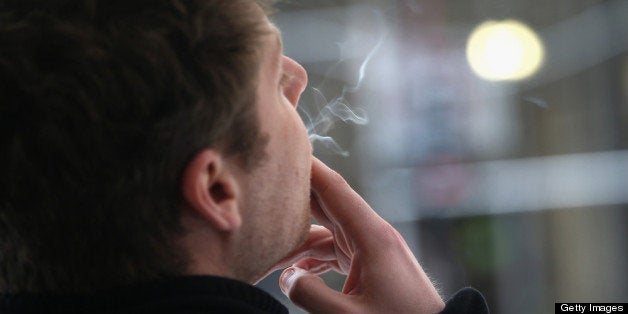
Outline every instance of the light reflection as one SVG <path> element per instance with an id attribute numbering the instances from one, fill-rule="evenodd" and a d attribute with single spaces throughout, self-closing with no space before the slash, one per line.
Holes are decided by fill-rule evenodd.
<path id="1" fill-rule="evenodd" d="M 515 20 L 505 20 L 503 21 L 488 21 L 481 24 L 473 30 L 467 43 L 467 59 L 474 72 L 483 79 L 494 81 L 511 80 L 519 80 L 529 77 L 537 71 L 543 60 L 544 54 L 543 44 L 534 31 L 524 24 Z"/>

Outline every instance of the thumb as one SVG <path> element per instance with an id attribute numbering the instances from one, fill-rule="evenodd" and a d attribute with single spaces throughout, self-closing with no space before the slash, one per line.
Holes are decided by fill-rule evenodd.
<path id="1" fill-rule="evenodd" d="M 280 287 L 283 293 L 295 304 L 309 312 L 316 313 L 327 313 L 350 312 L 348 297 L 328 287 L 321 278 L 305 270 L 295 266 L 286 269 L 282 274 L 280 278 Z"/>

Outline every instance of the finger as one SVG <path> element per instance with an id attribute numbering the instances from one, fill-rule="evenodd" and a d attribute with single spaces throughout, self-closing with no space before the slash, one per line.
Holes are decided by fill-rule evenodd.
<path id="1" fill-rule="evenodd" d="M 336 256 L 334 246 L 334 239 L 332 233 L 325 227 L 317 225 L 311 225 L 309 234 L 304 243 L 290 254 L 279 262 L 273 267 L 273 271 L 279 269 L 285 268 L 293 264 L 299 260 L 310 257 L 322 260 L 335 260 Z"/>
<path id="2" fill-rule="evenodd" d="M 314 219 L 321 225 L 330 230 L 334 229 L 333 224 L 329 218 L 327 217 L 318 201 L 316 196 L 314 192 L 312 191 L 310 199 L 310 204 L 311 214 Z"/>
<path id="3" fill-rule="evenodd" d="M 340 313 L 355 312 L 350 310 L 352 306 L 352 296 L 344 295 L 328 287 L 321 278 L 314 275 L 305 270 L 295 267 L 290 267 L 283 272 L 280 278 L 280 286 L 284 294 L 295 304 L 309 312 L 316 313 Z"/>
<path id="4" fill-rule="evenodd" d="M 368 233 L 369 225 L 378 224 L 383 221 L 370 207 L 348 184 L 340 175 L 325 165 L 317 159 L 313 158 L 312 163 L 311 188 L 314 193 L 314 198 L 316 202 L 320 207 L 322 215 L 328 219 L 333 223 L 339 225 L 349 233 L 353 235 Z M 317 214 L 315 208 L 313 208 L 313 213 Z"/>
<path id="5" fill-rule="evenodd" d="M 343 274 L 347 274 L 342 271 L 339 265 L 337 260 L 325 261 L 320 260 L 312 258 L 305 258 L 294 263 L 293 266 L 306 270 L 311 273 L 317 275 L 322 274 L 331 270 L 335 270 L 337 272 Z"/>

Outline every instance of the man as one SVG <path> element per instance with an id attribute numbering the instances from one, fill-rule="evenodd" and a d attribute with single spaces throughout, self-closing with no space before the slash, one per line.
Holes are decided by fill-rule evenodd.
<path id="1" fill-rule="evenodd" d="M 336 173 L 312 157 L 306 131 L 295 109 L 308 80 L 304 68 L 282 54 L 280 35 L 265 15 L 266 4 L 247 0 L 142 0 L 28 1 L 1 1 L 0 11 L 0 59 L 2 174 L 0 209 L 0 313 L 279 313 L 287 311 L 279 302 L 251 285 L 273 270 L 285 268 L 279 285 L 294 303 L 308 311 L 318 313 L 434 313 L 443 310 L 444 303 L 399 234 L 379 217 Z M 473 311 L 484 306 L 482 297 L 468 291 L 449 303 L 446 311 Z M 332 269 L 349 275 L 342 292 L 332 291 L 316 275 Z M 310 227 L 311 215 L 321 224 Z"/>

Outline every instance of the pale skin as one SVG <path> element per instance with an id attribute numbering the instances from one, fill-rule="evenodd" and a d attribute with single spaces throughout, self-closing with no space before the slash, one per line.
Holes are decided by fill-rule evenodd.
<path id="1" fill-rule="evenodd" d="M 216 149 L 206 149 L 200 152 L 188 163 L 182 178 L 182 193 L 186 202 L 182 217 L 183 224 L 188 232 L 182 241 L 192 259 L 188 269 L 189 274 L 206 274 L 223 276 L 247 282 L 255 282 L 279 260 L 300 245 L 305 240 L 310 223 L 309 195 L 312 147 L 309 142 L 307 132 L 296 110 L 299 98 L 307 83 L 307 76 L 304 69 L 296 62 L 282 55 L 281 41 L 278 30 L 267 21 L 268 34 L 263 37 L 262 61 L 260 67 L 256 106 L 260 122 L 261 133 L 269 137 L 262 164 L 250 171 L 245 171 L 238 156 L 227 156 Z"/>
<path id="2" fill-rule="evenodd" d="M 216 150 L 207 149 L 197 154 L 187 166 L 181 182 L 182 192 L 187 204 L 181 220 L 188 231 L 181 244 L 190 254 L 192 259 L 188 269 L 188 274 L 215 275 L 255 283 L 274 270 L 287 268 L 281 275 L 280 288 L 296 305 L 311 313 L 436 313 L 444 309 L 444 303 L 403 239 L 393 227 L 376 214 L 366 202 L 335 172 L 313 157 L 304 126 L 295 110 L 300 96 L 308 82 L 305 70 L 297 63 L 283 55 L 278 30 L 268 21 L 269 34 L 265 39 L 258 91 L 257 107 L 263 132 L 269 135 L 268 158 L 260 168 L 248 173 L 241 169 L 236 158 L 225 156 Z M 332 270 L 348 275 L 342 292 L 330 289 L 317 275 Z M 309 226 L 310 217 L 314 217 L 320 225 Z"/>
<path id="3" fill-rule="evenodd" d="M 311 313 L 438 313 L 444 308 L 444 303 L 404 240 L 396 230 L 373 211 L 371 207 L 351 188 L 341 176 L 314 158 L 312 166 L 312 189 L 311 206 L 313 216 L 321 225 L 312 225 L 308 238 L 304 244 L 281 263 L 280 266 L 294 263 L 281 274 L 280 284 L 282 291 L 296 304 Z M 330 289 L 317 275 L 332 269 L 348 276 L 341 292 Z"/>

